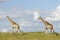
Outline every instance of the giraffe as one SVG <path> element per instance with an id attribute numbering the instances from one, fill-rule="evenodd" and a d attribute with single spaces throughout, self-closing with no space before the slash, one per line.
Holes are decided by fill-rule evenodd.
<path id="1" fill-rule="evenodd" d="M 40 16 L 39 18 L 38 16 L 38 20 L 39 20 L 44 24 L 46 28 L 45 27 L 46 30 L 49 29 L 51 30 L 49 31 L 53 33 L 54 32 L 53 27 L 54 26 L 45 20 Z"/>
<path id="2" fill-rule="evenodd" d="M 14 29 L 15 27 L 17 33 L 19 30 L 19 24 L 15 23 L 9 16 L 7 16 L 8 20 L 9 20 L 11 29 Z M 20 29 L 20 31 L 21 31 L 21 30 Z"/>

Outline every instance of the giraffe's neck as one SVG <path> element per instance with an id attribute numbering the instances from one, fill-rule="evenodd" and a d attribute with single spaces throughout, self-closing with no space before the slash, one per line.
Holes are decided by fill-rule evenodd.
<path id="1" fill-rule="evenodd" d="M 7 17 L 8 19 L 11 24 L 15 23 L 8 15 Z"/>
<path id="2" fill-rule="evenodd" d="M 41 22 L 45 24 L 47 22 L 42 18 L 41 17 L 39 18 Z"/>

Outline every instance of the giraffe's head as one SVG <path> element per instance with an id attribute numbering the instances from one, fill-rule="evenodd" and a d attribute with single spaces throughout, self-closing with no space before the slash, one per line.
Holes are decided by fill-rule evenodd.
<path id="1" fill-rule="evenodd" d="M 9 18 L 8 14 L 6 17 Z"/>
<path id="2" fill-rule="evenodd" d="M 8 15 L 7 16 L 8 18 Z"/>
<path id="3" fill-rule="evenodd" d="M 41 19 L 41 15 L 40 17 L 39 15 L 38 20 Z"/>

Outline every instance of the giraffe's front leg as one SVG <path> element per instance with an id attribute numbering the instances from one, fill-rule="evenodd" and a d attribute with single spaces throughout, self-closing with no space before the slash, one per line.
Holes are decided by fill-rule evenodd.
<path id="1" fill-rule="evenodd" d="M 16 28 L 16 32 L 18 32 L 18 28 Z"/>
<path id="2" fill-rule="evenodd" d="M 13 32 L 13 28 L 12 27 L 14 26 L 12 26 L 9 28 L 9 32 Z"/>
<path id="3" fill-rule="evenodd" d="M 45 28 L 44 33 L 47 33 L 47 29 L 49 28 Z"/>

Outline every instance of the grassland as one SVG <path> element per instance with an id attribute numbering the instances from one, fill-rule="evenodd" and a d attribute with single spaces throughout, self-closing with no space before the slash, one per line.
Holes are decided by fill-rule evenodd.
<path id="1" fill-rule="evenodd" d="M 9 32 L 6 33 L 0 32 L 0 40 L 60 40 L 60 34 L 54 33 L 46 33 L 38 32 L 34 32 L 22 33 L 15 33 L 17 32 L 13 33 L 7 33 Z"/>

